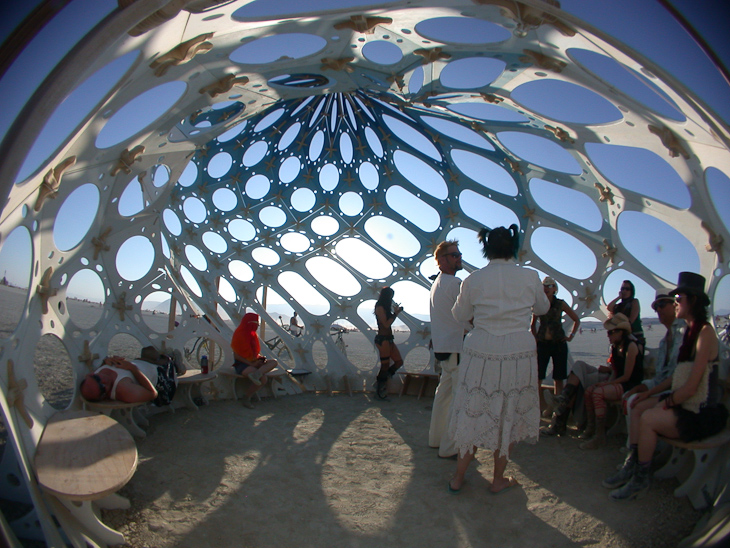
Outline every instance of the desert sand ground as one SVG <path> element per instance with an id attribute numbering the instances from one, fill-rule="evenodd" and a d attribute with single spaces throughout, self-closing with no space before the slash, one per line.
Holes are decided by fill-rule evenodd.
<path id="1" fill-rule="evenodd" d="M 700 514 L 686 500 L 673 497 L 674 480 L 655 481 L 650 492 L 640 501 L 618 504 L 610 501 L 600 483 L 622 459 L 620 437 L 612 438 L 607 448 L 591 452 L 580 451 L 575 434 L 560 438 L 542 438 L 536 445 L 520 444 L 514 452 L 508 470 L 522 485 L 496 497 L 488 492 L 492 460 L 490 454 L 480 451 L 460 495 L 448 494 L 447 483 L 456 462 L 442 459 L 426 444 L 432 398 L 394 397 L 379 403 L 370 394 L 334 395 L 308 393 L 261 401 L 253 411 L 233 401 L 212 401 L 197 412 L 184 409 L 152 416 L 147 439 L 138 440 L 139 464 L 134 476 L 121 493 L 131 499 L 131 509 L 104 512 L 104 521 L 125 533 L 129 547 L 166 547 L 239 546 L 244 548 L 430 546 L 454 548 L 541 546 L 670 547 L 690 533 Z M 64 408 L 73 398 L 73 379 L 61 341 L 46 337 L 35 352 L 36 376 L 43 395 L 58 408 Z M 22 291 L 0 287 L 0 342 L 12 332 L 21 314 Z M 605 359 L 606 339 L 601 329 L 596 333 L 585 332 L 571 344 L 574 357 L 597 363 Z M 71 318 L 94 318 L 99 305 L 70 302 Z M 356 348 L 358 338 L 348 340 L 348 356 L 360 356 L 372 365 L 371 348 Z M 648 331 L 650 347 L 662 336 L 660 326 Z M 138 349 L 121 347 L 109 350 L 133 356 Z"/>

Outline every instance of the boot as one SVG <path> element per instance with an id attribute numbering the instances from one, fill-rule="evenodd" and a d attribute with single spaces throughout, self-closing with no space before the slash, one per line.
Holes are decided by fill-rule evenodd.
<path id="1" fill-rule="evenodd" d="M 567 411 L 559 415 L 557 412 L 553 413 L 550 425 L 547 427 L 540 427 L 540 433 L 547 436 L 553 436 L 557 435 L 561 436 L 566 434 L 567 428 L 568 413 Z"/>
<path id="2" fill-rule="evenodd" d="M 647 492 L 651 484 L 650 467 L 650 462 L 644 463 L 636 463 L 634 473 L 626 484 L 621 487 L 610 492 L 609 499 L 616 501 L 625 501 L 639 498 Z"/>
<path id="3" fill-rule="evenodd" d="M 589 412 L 588 414 L 586 426 L 583 432 L 579 436 L 580 439 L 589 440 L 593 438 L 595 434 L 596 430 L 596 419 L 594 413 Z"/>
<path id="4" fill-rule="evenodd" d="M 602 483 L 603 487 L 610 489 L 616 489 L 624 485 L 629 481 L 635 472 L 637 461 L 637 451 L 634 447 L 627 456 L 621 468 L 613 475 L 605 479 Z"/>
<path id="5" fill-rule="evenodd" d="M 594 450 L 603 447 L 606 443 L 605 422 L 605 418 L 601 418 L 599 419 L 595 419 L 595 434 L 590 440 L 585 442 L 580 445 L 580 448 L 584 450 Z"/>
<path id="6" fill-rule="evenodd" d="M 387 400 L 387 388 L 388 376 L 387 372 L 383 374 L 379 374 L 376 378 L 375 389 L 376 394 L 376 398 L 380 400 Z"/>
<path id="7" fill-rule="evenodd" d="M 577 386 L 576 386 L 567 382 L 560 395 L 554 397 L 551 393 L 551 398 L 548 404 L 552 405 L 554 412 L 561 414 L 568 411 L 572 400 L 577 390 Z"/>

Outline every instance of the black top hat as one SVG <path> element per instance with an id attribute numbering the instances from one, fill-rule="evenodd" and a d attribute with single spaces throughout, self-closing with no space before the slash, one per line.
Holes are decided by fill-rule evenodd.
<path id="1" fill-rule="evenodd" d="M 709 306 L 710 302 L 709 298 L 704 291 L 705 287 L 705 278 L 699 274 L 691 272 L 679 272 L 678 283 L 677 288 L 672 291 L 672 294 L 677 294 L 681 293 L 693 296 L 701 297 L 701 300 L 705 306 Z"/>

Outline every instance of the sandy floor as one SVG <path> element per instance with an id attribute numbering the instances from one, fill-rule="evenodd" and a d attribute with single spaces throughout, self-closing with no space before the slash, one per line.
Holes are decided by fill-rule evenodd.
<path id="1" fill-rule="evenodd" d="M 187 410 L 153 416 L 148 439 L 138 441 L 140 462 L 136 474 L 122 492 L 132 500 L 131 510 L 106 512 L 105 520 L 126 534 L 130 547 L 242 546 L 248 548 L 345 546 L 349 547 L 422 546 L 461 547 L 585 546 L 622 547 L 671 547 L 690 532 L 698 516 L 686 500 L 673 498 L 674 481 L 657 481 L 648 495 L 640 501 L 621 504 L 610 502 L 599 481 L 621 460 L 618 438 L 605 450 L 587 453 L 580 450 L 574 437 L 543 439 L 536 445 L 519 445 L 507 470 L 523 485 L 497 497 L 488 493 L 492 458 L 482 451 L 467 477 L 467 484 L 458 496 L 447 493 L 447 483 L 456 462 L 441 459 L 426 445 L 431 399 L 392 397 L 390 402 L 373 402 L 368 395 L 336 396 L 305 394 L 261 401 L 253 411 L 233 402 L 215 402 L 195 413 Z"/>
<path id="2" fill-rule="evenodd" d="M 311 393 L 264 400 L 252 411 L 233 401 L 213 401 L 196 413 L 185 409 L 152 416 L 147 439 L 138 440 L 139 468 L 122 493 L 132 500 L 130 510 L 105 512 L 104 521 L 125 533 L 130 547 L 187 547 L 300 548 L 330 546 L 383 548 L 388 546 L 449 548 L 550 546 L 671 547 L 691 531 L 699 516 L 687 500 L 673 497 L 674 481 L 658 481 L 644 500 L 623 504 L 611 503 L 600 483 L 622 459 L 619 438 L 612 439 L 609 448 L 589 453 L 579 450 L 576 437 L 542 439 L 537 445 L 519 445 L 507 470 L 523 485 L 497 497 L 488 493 L 492 456 L 480 452 L 460 495 L 449 495 L 446 484 L 455 467 L 455 461 L 439 459 L 426 444 L 432 398 L 392 397 L 390 402 L 374 402 L 369 394 L 327 396 Z M 44 335 L 35 351 L 35 378 L 43 395 L 58 409 L 66 408 L 74 394 L 71 361 L 60 339 Z M 12 334 L 22 311 L 23 291 L 0 287 L 0 340 Z M 583 333 L 570 346 L 575 358 L 599 364 L 607 345 L 603 331 Z M 374 367 L 372 346 L 362 334 L 347 334 L 348 358 L 364 371 Z M 71 318 L 92 327 L 99 315 L 99 306 L 71 301 Z M 140 343 L 126 335 L 113 339 L 109 351 L 132 357 L 139 352 Z M 657 327 L 646 333 L 653 347 L 662 333 Z M 8 449 L 0 427 L 0 452 Z M 167 323 L 159 314 L 144 321 Z"/>

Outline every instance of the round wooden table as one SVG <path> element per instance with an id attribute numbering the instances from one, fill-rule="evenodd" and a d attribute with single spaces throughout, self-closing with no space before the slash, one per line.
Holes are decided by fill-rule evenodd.
<path id="1" fill-rule="evenodd" d="M 78 520 L 107 544 L 125 543 L 122 534 L 108 527 L 99 520 L 92 506 L 92 501 L 102 508 L 129 508 L 129 500 L 114 494 L 129 481 L 136 470 L 138 459 L 136 446 L 132 435 L 118 422 L 103 414 L 90 411 L 69 410 L 58 412 L 49 419 L 37 447 L 34 463 L 39 485 L 47 492 L 55 495 Z"/>

